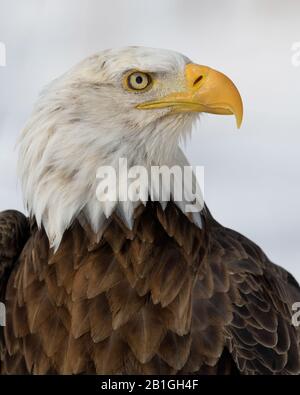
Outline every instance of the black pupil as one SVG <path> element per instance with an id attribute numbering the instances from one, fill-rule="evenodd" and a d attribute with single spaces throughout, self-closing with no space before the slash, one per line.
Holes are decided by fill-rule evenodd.
<path id="1" fill-rule="evenodd" d="M 143 78 L 141 76 L 137 76 L 136 78 L 136 82 L 137 84 L 141 84 L 143 82 Z"/>

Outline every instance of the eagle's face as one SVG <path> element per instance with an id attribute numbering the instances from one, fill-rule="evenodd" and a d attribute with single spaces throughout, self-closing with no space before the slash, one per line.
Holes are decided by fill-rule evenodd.
<path id="1" fill-rule="evenodd" d="M 84 111 L 93 119 L 97 118 L 93 112 L 98 111 L 103 128 L 103 112 L 114 121 L 116 127 L 123 128 L 124 133 L 137 129 L 143 130 L 147 126 L 166 117 L 172 122 L 170 117 L 181 119 L 195 119 L 198 113 L 205 112 L 219 114 L 234 114 L 239 128 L 242 118 L 242 103 L 239 93 L 234 85 L 225 75 L 205 66 L 200 66 L 192 63 L 187 57 L 172 51 L 138 47 L 131 47 L 118 50 L 107 50 L 84 61 L 72 70 L 64 81 L 64 87 L 70 89 L 75 97 L 80 96 L 86 88 L 86 94 L 81 98 Z"/>
<path id="2" fill-rule="evenodd" d="M 242 101 L 236 88 L 229 78 L 211 68 L 194 64 L 185 56 L 171 51 L 137 47 L 130 47 L 119 50 L 107 50 L 90 57 L 50 84 L 42 93 L 21 137 L 20 143 L 19 172 L 22 184 L 25 203 L 31 215 L 35 217 L 39 225 L 44 225 L 52 245 L 57 247 L 66 228 L 79 216 L 85 216 L 97 233 L 105 216 L 109 216 L 113 210 L 118 209 L 129 224 L 135 206 L 118 207 L 118 201 L 107 210 L 96 199 L 97 180 L 96 175 L 99 167 L 108 165 L 115 166 L 120 157 L 128 159 L 128 166 L 141 165 L 147 168 L 152 165 L 185 166 L 187 162 L 178 145 L 180 139 L 190 132 L 194 121 L 201 112 L 220 114 L 235 114 L 238 127 L 242 119 Z"/>

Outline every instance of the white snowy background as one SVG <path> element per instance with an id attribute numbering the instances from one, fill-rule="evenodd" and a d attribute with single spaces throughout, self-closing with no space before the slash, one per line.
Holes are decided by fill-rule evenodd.
<path id="1" fill-rule="evenodd" d="M 91 53 L 107 48 L 131 45 L 141 45 L 173 49 L 185 54 L 200 64 L 206 64 L 222 71 L 231 77 L 239 88 L 244 101 L 245 115 L 241 131 L 236 131 L 233 117 L 204 116 L 185 149 L 192 164 L 205 166 L 205 196 L 207 204 L 216 218 L 223 224 L 239 231 L 258 243 L 272 260 L 287 268 L 300 280 L 300 66 L 292 63 L 292 44 L 295 49 L 300 41 L 300 2 L 293 0 L 209 0 L 105 0 L 0 0 L 0 42 L 5 43 L 7 67 L 0 67 L 0 210 L 11 208 L 22 209 L 22 200 L 16 177 L 17 152 L 14 148 L 17 137 L 31 111 L 32 106 L 41 88 L 51 80 Z"/>

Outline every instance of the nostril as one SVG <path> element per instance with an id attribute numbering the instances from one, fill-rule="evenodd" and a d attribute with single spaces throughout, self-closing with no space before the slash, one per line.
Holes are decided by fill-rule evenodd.
<path id="1" fill-rule="evenodd" d="M 194 86 L 203 79 L 203 76 L 201 75 L 194 81 L 193 86 Z"/>

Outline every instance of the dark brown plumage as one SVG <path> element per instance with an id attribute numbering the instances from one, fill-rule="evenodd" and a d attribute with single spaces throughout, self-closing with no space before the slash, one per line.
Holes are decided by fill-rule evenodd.
<path id="1" fill-rule="evenodd" d="M 76 221 L 66 233 L 56 254 L 50 250 L 46 233 L 33 226 L 28 238 L 28 223 L 20 213 L 4 212 L 0 217 L 0 250 L 1 292 L 7 308 L 7 323 L 1 343 L 1 373 L 73 373 L 124 373 L 165 374 L 188 373 L 219 374 L 300 374 L 300 331 L 291 324 L 291 305 L 300 299 L 300 289 L 295 280 L 283 269 L 271 263 L 256 245 L 241 235 L 218 224 L 205 208 L 203 215 L 204 228 L 200 230 L 170 202 L 164 212 L 158 203 L 150 203 L 136 211 L 133 231 L 128 230 L 119 218 L 114 215 L 99 243 L 95 243 L 89 232 Z M 15 268 L 10 272 L 13 262 Z"/>

